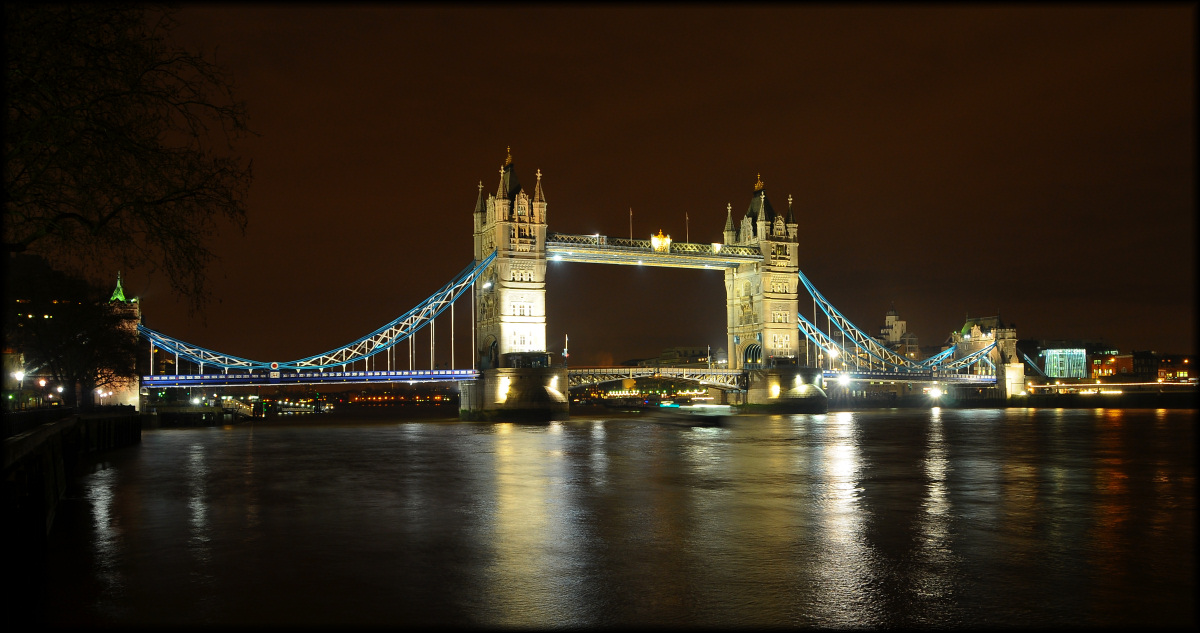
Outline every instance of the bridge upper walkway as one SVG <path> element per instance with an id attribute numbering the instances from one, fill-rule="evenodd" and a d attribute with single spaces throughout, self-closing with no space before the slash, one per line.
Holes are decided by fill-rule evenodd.
<path id="1" fill-rule="evenodd" d="M 600 235 L 578 235 L 548 232 L 546 239 L 546 255 L 549 260 L 588 263 L 616 264 L 699 269 L 713 269 L 734 268 L 747 263 L 762 261 L 763 257 L 759 249 L 745 246 L 665 241 L 657 245 L 651 240 L 631 239 Z"/>

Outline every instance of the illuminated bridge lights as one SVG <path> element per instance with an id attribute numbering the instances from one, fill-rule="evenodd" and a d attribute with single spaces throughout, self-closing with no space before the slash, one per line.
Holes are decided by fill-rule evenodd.
<path id="1" fill-rule="evenodd" d="M 143 385 L 149 386 L 250 385 L 293 384 L 322 384 L 384 382 L 457 382 L 477 379 L 480 372 L 470 369 L 449 370 L 371 371 L 331 372 L 275 372 L 277 376 L 266 373 L 246 373 L 187 375 L 155 375 L 142 377 Z"/>

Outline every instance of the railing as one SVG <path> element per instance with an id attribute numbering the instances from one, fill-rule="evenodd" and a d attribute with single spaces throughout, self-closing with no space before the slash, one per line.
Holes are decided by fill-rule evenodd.
<path id="1" fill-rule="evenodd" d="M 630 248 L 655 252 L 712 255 L 728 255 L 761 258 L 761 254 L 756 247 L 728 245 L 713 243 L 671 242 L 661 251 L 656 250 L 651 240 L 622 238 L 602 235 L 578 235 L 549 232 L 546 239 L 547 243 L 584 245 L 613 248 Z"/>
<path id="2" fill-rule="evenodd" d="M 656 245 L 652 240 L 619 238 L 601 235 L 575 235 L 555 233 L 547 233 L 546 256 L 555 261 L 572 261 L 582 263 L 594 263 L 704 269 L 736 268 L 745 264 L 763 261 L 758 247 L 740 246 L 729 246 L 718 243 L 696 243 L 666 242 Z"/>
<path id="3" fill-rule="evenodd" d="M 653 377 L 667 377 L 694 381 L 700 384 L 707 384 L 727 388 L 743 388 L 745 383 L 745 373 L 739 369 L 712 369 L 701 367 L 694 368 L 680 367 L 594 367 L 590 368 L 573 368 L 568 370 L 568 387 L 576 387 L 620 380 Z"/>
<path id="4" fill-rule="evenodd" d="M 443 370 L 348 371 L 282 371 L 218 374 L 206 374 L 186 375 L 165 374 L 142 376 L 142 386 L 147 387 L 167 387 L 208 385 L 215 386 L 296 384 L 411 382 L 454 382 L 477 379 L 479 371 L 468 369 L 447 369 Z"/>

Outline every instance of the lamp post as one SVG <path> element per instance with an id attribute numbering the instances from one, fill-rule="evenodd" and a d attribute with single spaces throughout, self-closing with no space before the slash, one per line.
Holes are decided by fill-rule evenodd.
<path id="1" fill-rule="evenodd" d="M 25 409 L 25 403 L 23 397 L 23 379 L 26 373 L 22 370 L 18 370 L 12 374 L 18 381 L 19 385 L 18 392 L 18 402 L 21 409 Z"/>

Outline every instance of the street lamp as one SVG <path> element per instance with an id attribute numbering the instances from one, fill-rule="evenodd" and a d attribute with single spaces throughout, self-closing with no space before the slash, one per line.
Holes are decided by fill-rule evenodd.
<path id="1" fill-rule="evenodd" d="M 25 408 L 25 403 L 23 397 L 23 378 L 25 377 L 25 373 L 22 369 L 17 371 L 12 374 L 18 381 L 19 385 L 18 394 L 18 398 L 21 410 Z"/>

